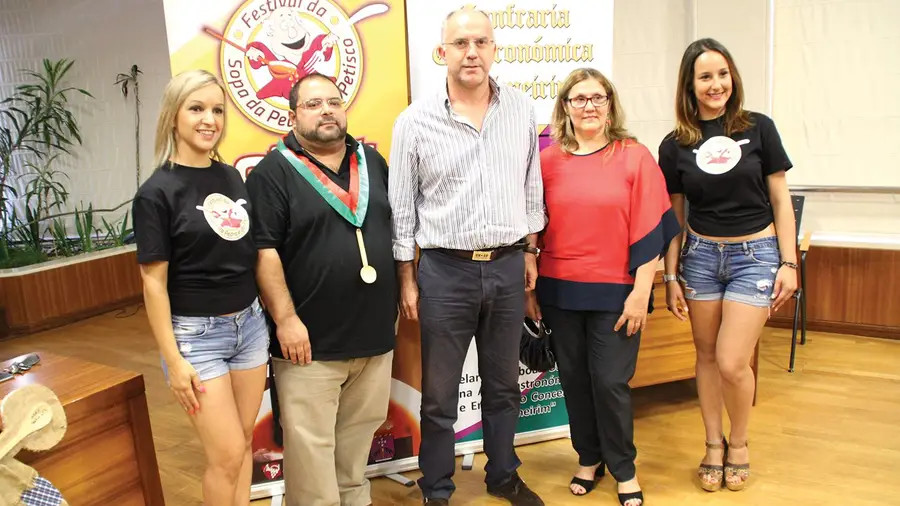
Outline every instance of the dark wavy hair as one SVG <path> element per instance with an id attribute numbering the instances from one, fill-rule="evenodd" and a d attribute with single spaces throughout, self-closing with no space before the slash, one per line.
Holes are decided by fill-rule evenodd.
<path id="1" fill-rule="evenodd" d="M 697 143 L 702 137 L 699 125 L 699 111 L 693 85 L 694 77 L 694 66 L 698 57 L 708 51 L 714 51 L 720 53 L 727 62 L 732 80 L 732 91 L 726 106 L 724 117 L 724 125 L 726 135 L 746 130 L 752 126 L 749 114 L 743 109 L 744 91 L 741 77 L 733 58 L 727 48 L 715 39 L 709 38 L 704 38 L 691 43 L 686 49 L 682 58 L 679 71 L 675 105 L 676 126 L 674 130 L 674 137 L 679 144 L 687 146 Z"/>

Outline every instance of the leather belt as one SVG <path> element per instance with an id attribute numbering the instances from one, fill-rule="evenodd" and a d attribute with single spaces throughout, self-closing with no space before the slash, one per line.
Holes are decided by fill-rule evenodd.
<path id="1" fill-rule="evenodd" d="M 494 260 L 502 256 L 515 251 L 521 251 L 525 244 L 515 244 L 513 245 L 503 246 L 496 248 L 481 250 L 462 250 L 439 248 L 435 248 L 432 250 L 469 260 L 476 261 L 485 262 Z"/>

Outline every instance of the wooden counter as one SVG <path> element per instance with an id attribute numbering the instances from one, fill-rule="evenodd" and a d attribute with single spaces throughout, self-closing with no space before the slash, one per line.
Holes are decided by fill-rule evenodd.
<path id="1" fill-rule="evenodd" d="M 633 388 L 694 378 L 695 374 L 696 354 L 689 322 L 680 320 L 667 310 L 666 303 L 665 285 L 662 281 L 662 272 L 658 271 L 654 285 L 653 296 L 654 311 L 648 315 L 647 326 L 642 333 L 635 375 L 630 384 Z"/>
<path id="2" fill-rule="evenodd" d="M 50 451 L 35 454 L 24 451 L 18 454 L 17 459 L 30 465 L 57 487 L 69 504 L 82 506 L 114 504 L 118 506 L 146 505 L 163 506 L 164 501 L 150 425 L 143 376 L 136 373 L 68 357 L 57 356 L 37 349 L 42 363 L 24 374 L 0 384 L 0 398 L 19 388 L 32 383 L 41 384 L 53 390 L 62 403 L 67 416 L 68 427 L 64 439 Z M 0 369 L 6 368 L 14 357 L 3 355 Z"/>

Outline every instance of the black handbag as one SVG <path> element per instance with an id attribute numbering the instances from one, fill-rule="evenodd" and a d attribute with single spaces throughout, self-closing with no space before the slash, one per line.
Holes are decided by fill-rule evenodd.
<path id="1" fill-rule="evenodd" d="M 555 356 L 552 350 L 550 340 L 551 330 L 544 325 L 543 321 L 536 322 L 526 316 L 523 323 L 522 337 L 520 343 L 520 361 L 529 369 L 533 371 L 544 372 L 551 370 L 556 364 Z"/>

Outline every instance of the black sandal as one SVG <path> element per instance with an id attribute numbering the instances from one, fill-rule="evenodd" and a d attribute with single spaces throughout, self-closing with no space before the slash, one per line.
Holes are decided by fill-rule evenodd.
<path id="1" fill-rule="evenodd" d="M 618 493 L 618 498 L 620 505 L 625 506 L 628 501 L 640 500 L 639 506 L 643 506 L 644 500 L 642 490 L 637 492 L 629 493 Z"/>
<path id="2" fill-rule="evenodd" d="M 601 463 L 595 470 L 593 479 L 591 480 L 574 477 L 571 479 L 569 489 L 572 494 L 578 496 L 584 496 L 591 492 L 599 481 L 605 474 L 605 464 Z M 572 490 L 571 485 L 577 485 L 582 487 L 586 492 L 579 494 Z"/>

